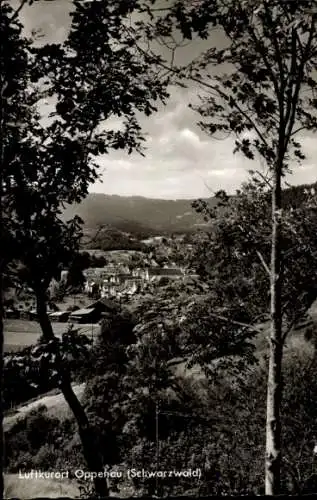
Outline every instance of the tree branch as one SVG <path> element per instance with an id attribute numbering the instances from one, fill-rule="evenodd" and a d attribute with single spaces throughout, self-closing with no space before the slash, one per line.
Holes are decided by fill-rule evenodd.
<path id="1" fill-rule="evenodd" d="M 227 102 L 237 109 L 241 114 L 250 124 L 257 134 L 259 138 L 265 147 L 269 147 L 268 143 L 263 135 L 260 130 L 252 119 L 239 105 L 235 99 L 231 96 L 229 96 L 218 87 L 208 83 L 200 78 L 196 77 L 192 75 L 186 76 L 186 78 L 202 86 L 210 91 L 215 92 Z M 180 70 L 169 66 L 162 61 L 158 55 L 151 53 L 151 55 L 149 54 L 137 44 L 135 44 L 138 51 L 142 53 L 143 56 L 153 59 L 157 64 L 168 72 L 173 74 L 179 77 Z M 129 28 L 134 32 L 135 32 L 134 28 Z M 128 31 L 128 28 L 124 28 Z"/>
<path id="2" fill-rule="evenodd" d="M 259 171 L 257 169 L 256 174 L 260 176 L 261 178 L 266 184 L 269 188 L 271 191 L 272 189 L 272 185 L 268 179 Z"/>
<path id="3" fill-rule="evenodd" d="M 265 47 L 262 44 L 256 34 L 255 30 L 249 22 L 241 7 L 241 4 L 239 4 L 240 8 L 240 14 L 243 15 L 247 26 L 248 26 L 248 30 L 252 38 L 255 45 L 259 52 L 262 57 L 262 59 L 267 70 L 271 77 L 271 79 L 277 96 L 279 99 L 280 91 L 277 78 L 272 69 L 272 64 L 270 64 L 267 58 L 266 51 Z"/>
<path id="4" fill-rule="evenodd" d="M 289 334 L 292 330 L 296 323 L 296 320 L 293 320 L 289 326 L 287 327 L 283 333 L 282 338 L 282 345 L 284 345 Z"/>
<path id="5" fill-rule="evenodd" d="M 185 358 L 180 358 L 178 359 L 173 359 L 167 362 L 166 364 L 168 368 L 174 367 L 182 364 L 187 361 Z"/>
<path id="6" fill-rule="evenodd" d="M 286 2 L 284 5 L 284 2 L 281 2 L 280 5 L 283 9 L 284 7 L 283 11 L 289 22 L 291 24 L 293 20 L 290 14 L 287 9 L 287 5 Z M 298 35 L 297 31 L 296 34 L 296 38 L 298 46 L 301 52 L 302 57 L 304 53 L 302 43 L 299 36 Z M 285 6 L 286 8 L 284 8 Z"/>
<path id="7" fill-rule="evenodd" d="M 291 60 L 289 72 L 287 80 L 288 86 L 286 98 L 286 113 L 284 119 L 285 126 L 287 125 L 291 114 L 292 106 L 292 91 L 295 75 L 296 73 L 297 55 L 296 51 L 297 43 L 296 33 L 293 27 L 292 31 L 291 54 Z M 288 148 L 284 148 L 285 151 Z"/>
<path id="8" fill-rule="evenodd" d="M 13 14 L 9 20 L 10 21 L 9 24 L 11 24 L 18 16 L 20 12 L 24 6 L 27 2 L 27 0 L 22 0 L 20 5 L 17 9 Z"/>
<path id="9" fill-rule="evenodd" d="M 260 260 L 263 266 L 269 277 L 271 277 L 271 273 L 269 268 L 262 255 L 257 249 L 256 252 L 256 253 Z"/>
<path id="10" fill-rule="evenodd" d="M 208 312 L 208 315 L 214 318 L 231 324 L 237 326 L 243 327 L 255 332 L 256 333 L 261 333 L 263 332 L 263 328 L 261 328 L 248 324 L 230 319 L 221 315 L 220 315 L 213 313 Z"/>
<path id="11" fill-rule="evenodd" d="M 273 26 L 273 22 L 272 17 L 268 8 L 268 6 L 266 2 L 264 2 L 264 6 L 266 14 L 269 20 L 268 24 L 269 28 L 270 26 L 274 29 L 271 29 L 271 34 L 273 42 L 279 69 L 281 82 L 281 87 L 280 92 L 282 100 L 283 98 L 284 88 L 285 78 L 283 64 L 279 47 L 278 41 L 276 35 L 276 23 L 274 27 Z"/>
<path id="12" fill-rule="evenodd" d="M 292 137 L 298 133 L 299 132 L 303 130 L 306 130 L 306 126 L 302 126 L 300 127 L 299 127 L 293 131 L 290 135 L 290 137 Z"/>
<path id="13" fill-rule="evenodd" d="M 295 89 L 293 95 L 291 89 L 290 91 L 289 102 L 288 125 L 285 136 L 284 152 L 287 152 L 288 144 L 290 139 L 296 116 L 296 113 L 298 98 L 303 78 L 304 70 L 307 59 L 313 38 L 315 27 L 316 16 L 313 14 L 308 39 L 299 69 Z M 296 67 L 296 41 L 295 44 L 295 48 L 293 48 L 293 53 L 291 58 L 295 60 L 294 64 Z M 292 69 L 290 77 L 291 79 L 296 72 L 296 68 L 294 68 L 294 72 L 292 76 Z M 287 121 L 285 121 L 286 127 L 287 125 Z"/>

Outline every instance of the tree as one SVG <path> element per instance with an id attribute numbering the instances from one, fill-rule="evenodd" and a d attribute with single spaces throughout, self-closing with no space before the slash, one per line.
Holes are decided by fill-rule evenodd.
<path id="1" fill-rule="evenodd" d="M 236 305 L 244 304 L 249 312 L 250 325 L 264 324 L 263 333 L 268 328 L 270 297 L 267 288 L 270 276 L 270 271 L 266 263 L 270 256 L 270 244 L 271 224 L 268 216 L 270 212 L 270 192 L 265 182 L 256 177 L 254 181 L 246 185 L 234 196 L 230 198 L 219 192 L 220 203 L 217 208 L 210 208 L 206 202 L 201 201 L 195 204 L 196 208 L 206 216 L 213 224 L 213 233 L 199 243 L 193 256 L 198 271 L 206 281 L 218 282 L 218 289 Z M 281 223 L 281 245 L 283 249 L 283 288 L 281 292 L 281 302 L 282 306 L 281 317 L 283 328 L 281 341 L 283 346 L 293 328 L 309 309 L 317 296 L 316 283 L 316 211 L 317 207 L 313 188 L 308 190 L 304 186 L 301 206 L 297 206 L 297 198 L 285 197 L 289 202 L 283 205 L 283 219 Z M 254 341 L 259 349 L 262 344 L 259 333 Z"/>
<path id="2" fill-rule="evenodd" d="M 36 48 L 22 34 L 23 27 L 19 20 L 19 12 L 27 2 L 23 1 L 16 12 L 7 1 L 1 4 L 1 32 L 5 41 L 1 54 L 1 189 L 0 197 L 1 227 L 1 265 L 7 268 L 12 259 L 23 264 L 24 278 L 31 282 L 37 297 L 38 316 L 46 343 L 57 346 L 55 361 L 59 362 L 58 346 L 47 313 L 47 287 L 50 280 L 60 269 L 60 265 L 69 262 L 78 241 L 78 218 L 65 224 L 60 220 L 61 204 L 78 202 L 87 194 L 89 184 L 98 177 L 95 159 L 99 154 L 105 154 L 111 149 L 123 149 L 130 153 L 134 150 L 140 151 L 143 138 L 137 117 L 139 111 L 149 115 L 156 110 L 154 101 L 167 97 L 164 85 L 155 79 L 148 62 L 136 52 L 125 37 L 123 26 L 131 8 L 118 1 L 109 5 L 99 2 L 82 3 L 75 1 L 69 37 L 63 45 L 54 44 Z M 87 417 L 72 390 L 70 375 L 60 362 L 61 387 L 67 401 L 76 416 L 87 462 L 92 471 L 101 470 L 102 465 L 94 448 Z M 44 123 L 38 106 L 42 97 L 56 99 L 55 109 Z M 108 491 L 105 483 L 97 478 L 96 485 L 98 495 L 106 495 Z M 123 122 L 117 131 L 109 127 L 108 120 L 114 116 Z"/>
<path id="3" fill-rule="evenodd" d="M 66 285 L 71 288 L 76 290 L 77 289 L 82 289 L 85 282 L 85 278 L 83 272 L 83 270 L 88 268 L 89 266 L 90 259 L 88 254 L 76 253 L 71 262 L 69 267 L 66 281 Z M 100 266 L 95 266 L 98 267 Z"/>
<path id="4" fill-rule="evenodd" d="M 281 374 L 283 347 L 282 300 L 284 257 L 281 242 L 281 228 L 283 220 L 282 193 L 282 181 L 294 158 L 300 162 L 304 157 L 298 133 L 302 131 L 315 131 L 317 126 L 315 92 L 317 83 L 314 74 L 317 52 L 316 14 L 315 1 L 263 0 L 255 4 L 250 0 L 228 1 L 221 0 L 211 3 L 207 1 L 197 2 L 193 5 L 186 1 L 176 1 L 166 8 L 153 6 L 153 2 L 143 2 L 143 11 L 148 14 L 147 33 L 151 43 L 156 38 L 172 49 L 172 67 L 154 52 L 154 44 L 150 44 L 149 53 L 157 64 L 173 74 L 176 80 L 196 82 L 202 89 L 201 104 L 192 107 L 201 115 L 200 127 L 209 134 L 225 137 L 231 134 L 236 136 L 235 151 L 242 152 L 248 159 L 261 159 L 270 173 L 271 182 L 271 253 L 268 267 L 270 271 L 270 308 L 271 320 L 269 374 L 268 379 L 267 408 L 266 493 L 271 495 L 279 493 L 281 457 L 280 407 L 282 392 Z M 185 67 L 179 68 L 175 63 L 175 51 L 184 39 L 190 40 L 196 35 L 210 42 L 210 46 L 203 54 Z M 212 36 L 215 29 L 221 31 L 224 38 L 224 47 L 219 49 Z"/>
<path id="5" fill-rule="evenodd" d="M 26 41 L 19 38 L 21 30 L 17 19 L 20 8 L 15 12 L 6 2 L 2 2 L 0 21 L 1 30 L 0 67 L 0 239 L 1 243 L 0 248 L 0 446 L 1 460 L 0 493 L 3 497 L 3 464 L 4 452 L 3 417 L 3 346 L 4 342 L 3 329 L 3 279 L 8 257 L 13 255 L 15 250 L 7 230 L 7 218 L 5 212 L 5 202 L 6 186 L 9 179 L 9 165 L 13 152 L 8 138 L 21 141 L 26 140 L 25 130 L 19 123 L 32 119 L 27 105 L 29 98 L 26 79 L 27 63 L 25 53 L 27 46 Z M 16 150 L 14 154 L 18 157 L 20 152 Z"/>
<path id="6" fill-rule="evenodd" d="M 86 390 L 87 406 L 91 420 L 98 429 L 103 443 L 112 442 L 111 451 L 103 445 L 104 455 L 108 454 L 108 463 L 119 464 L 123 461 L 126 468 L 132 454 L 138 462 L 152 468 L 157 467 L 155 455 L 156 437 L 155 420 L 159 404 L 160 438 L 166 450 L 178 446 L 172 463 L 175 468 L 181 469 L 190 464 L 192 448 L 187 451 L 186 432 L 191 429 L 191 445 L 194 440 L 194 429 L 198 426 L 200 436 L 211 422 L 216 427 L 217 416 L 210 417 L 200 413 L 201 408 L 187 388 L 182 376 L 175 373 L 177 366 L 184 365 L 188 368 L 198 364 L 212 380 L 220 379 L 220 372 L 234 374 L 249 364 L 253 350 L 249 340 L 253 334 L 245 331 L 247 327 L 233 324 L 230 331 L 223 332 L 226 322 L 221 319 L 209 319 L 208 312 L 202 315 L 206 305 L 213 295 L 205 296 L 198 283 L 186 284 L 172 283 L 169 287 L 161 288 L 139 301 L 132 315 L 123 312 L 103 323 L 99 341 L 93 350 L 92 362 L 95 376 L 91 378 Z M 167 486 L 169 493 L 182 492 L 175 489 L 174 483 L 169 482 Z M 155 480 L 145 491 L 150 495 L 156 490 Z M 160 464 L 165 464 L 165 457 L 161 455 Z M 179 416 L 180 411 L 187 417 Z M 190 426 L 186 425 L 190 416 Z M 193 463 L 198 464 L 198 457 Z M 189 481 L 185 482 L 187 489 Z"/>

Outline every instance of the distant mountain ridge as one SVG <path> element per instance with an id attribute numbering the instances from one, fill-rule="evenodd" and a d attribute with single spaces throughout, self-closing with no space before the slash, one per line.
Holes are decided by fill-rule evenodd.
<path id="1" fill-rule="evenodd" d="M 131 233 L 144 233 L 145 237 L 149 235 L 176 232 L 185 232 L 193 230 L 204 223 L 203 217 L 195 212 L 191 205 L 192 201 L 187 199 L 173 200 L 152 199 L 139 196 L 124 197 L 126 196 L 91 193 L 87 197 L 82 203 L 68 206 L 63 213 L 63 219 L 70 219 L 75 215 L 80 216 L 85 222 L 85 229 L 94 229 L 98 227 L 108 225 L 117 229 Z"/>
<path id="2" fill-rule="evenodd" d="M 154 235 L 193 231 L 198 228 L 206 225 L 202 215 L 195 212 L 191 205 L 194 200 L 186 199 L 172 200 L 154 199 L 138 196 L 125 196 L 90 193 L 82 203 L 68 206 L 63 213 L 63 219 L 70 219 L 75 215 L 79 215 L 85 222 L 85 229 L 89 231 L 105 225 L 115 229 L 145 238 Z M 284 190 L 283 202 L 284 206 L 298 206 L 303 203 L 306 189 L 315 188 L 317 193 L 317 183 L 307 185 L 291 186 Z M 216 199 L 212 197 L 207 199 L 211 206 L 216 204 Z"/>

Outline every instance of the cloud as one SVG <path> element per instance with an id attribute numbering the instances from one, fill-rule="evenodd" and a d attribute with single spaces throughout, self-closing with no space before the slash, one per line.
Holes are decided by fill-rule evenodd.
<path id="1" fill-rule="evenodd" d="M 193 198 L 207 196 L 213 191 L 224 189 L 232 194 L 247 178 L 249 169 L 261 169 L 260 164 L 246 159 L 240 154 L 233 154 L 234 144 L 234 139 L 216 140 L 205 135 L 195 124 L 198 117 L 188 107 L 192 91 L 190 93 L 174 94 L 166 108 L 162 109 L 148 120 L 142 119 L 143 129 L 149 133 L 145 159 L 133 153 L 129 156 L 122 154 L 111 154 L 99 160 L 104 169 L 102 184 L 98 183 L 91 187 L 91 191 L 105 192 L 114 194 L 131 195 L 137 194 L 157 198 Z M 293 165 L 293 175 L 287 179 L 292 184 L 315 182 L 317 176 L 315 138 L 304 136 L 301 140 L 307 157 L 301 166 Z M 119 161 L 125 157 L 125 170 L 124 173 Z"/>
<path id="2" fill-rule="evenodd" d="M 39 30 L 42 37 L 37 41 L 40 43 L 58 43 L 63 41 L 67 35 L 70 24 L 70 13 L 72 9 L 72 2 L 68 0 L 56 0 L 52 1 L 39 1 L 30 6 L 28 5 L 24 6 L 21 12 L 21 17 L 26 35 L 30 36 L 33 30 Z M 15 0 L 13 3 L 18 4 Z"/>
<path id="3" fill-rule="evenodd" d="M 155 114 L 148 118 L 140 117 L 144 132 L 148 135 L 145 159 L 135 153 L 129 156 L 122 153 L 111 153 L 99 159 L 102 170 L 103 183 L 96 183 L 90 190 L 94 191 L 130 195 L 137 194 L 150 197 L 191 198 L 210 195 L 210 189 L 215 190 L 222 188 L 232 191 L 246 178 L 246 166 L 251 169 L 251 162 L 232 154 L 234 146 L 233 140 L 214 140 L 203 133 L 196 124 L 199 116 L 187 106 L 196 98 L 195 90 L 173 89 L 169 103 Z M 125 170 L 123 173 L 120 161 L 124 158 L 125 164 Z"/>
<path id="4" fill-rule="evenodd" d="M 247 177 L 249 168 L 260 168 L 259 164 L 246 160 L 242 155 L 233 155 L 234 139 L 219 140 L 213 139 L 204 134 L 197 125 L 200 116 L 188 107 L 189 103 L 197 102 L 198 94 L 196 87 L 186 89 L 174 87 L 171 91 L 171 96 L 166 106 L 161 106 L 157 113 L 148 118 L 140 116 L 140 122 L 147 137 L 145 158 L 135 154 L 130 155 L 114 152 L 99 158 L 100 172 L 103 183 L 99 182 L 91 186 L 91 191 L 127 195 L 140 195 L 161 198 L 192 198 L 210 195 L 210 190 L 225 189 L 229 192 L 234 192 Z M 28 34 L 35 28 L 41 28 L 45 35 L 45 42 L 60 42 L 66 35 L 70 20 L 69 14 L 71 6 L 70 0 L 55 0 L 51 2 L 40 1 L 23 10 L 23 20 Z M 317 154 L 314 135 L 300 137 L 307 157 L 300 168 L 294 164 L 293 175 L 288 180 L 293 184 L 316 182 L 317 166 Z M 199 42 L 183 49 L 180 57 L 184 59 L 198 54 L 203 46 Z M 118 119 L 109 120 L 108 126 L 117 128 L 119 123 Z"/>

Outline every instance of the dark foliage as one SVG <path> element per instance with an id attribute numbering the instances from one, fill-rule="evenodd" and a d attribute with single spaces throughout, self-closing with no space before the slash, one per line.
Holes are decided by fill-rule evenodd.
<path id="1" fill-rule="evenodd" d="M 125 467 L 155 471 L 157 467 L 156 428 L 156 410 L 158 410 L 159 470 L 201 470 L 201 478 L 160 478 L 158 482 L 159 493 L 165 495 L 214 495 L 263 494 L 263 456 L 265 445 L 266 368 L 258 366 L 238 384 L 226 377 L 213 383 L 187 381 L 183 380 L 177 397 L 172 391 L 162 392 L 158 409 L 151 394 L 134 393 L 131 403 L 127 406 L 129 386 L 122 384 L 114 372 L 96 377 L 87 393 L 91 415 L 102 442 L 112 443 L 111 454 L 108 458 L 110 464 L 123 463 Z M 317 387 L 316 359 L 311 344 L 302 341 L 302 348 L 296 351 L 292 348 L 286 353 L 284 374 L 285 394 L 283 402 L 283 439 L 285 451 L 283 466 L 283 494 L 315 493 L 314 457 L 313 453 L 316 437 L 316 409 L 314 403 Z M 83 459 L 79 452 L 80 447 L 74 436 L 74 425 L 71 421 L 59 422 L 40 411 L 23 420 L 7 434 L 7 466 L 9 471 L 26 470 L 50 462 L 49 467 L 74 468 L 83 466 Z M 134 485 L 138 492 L 148 495 L 155 494 L 157 484 L 155 480 L 144 480 L 135 478 Z"/>

